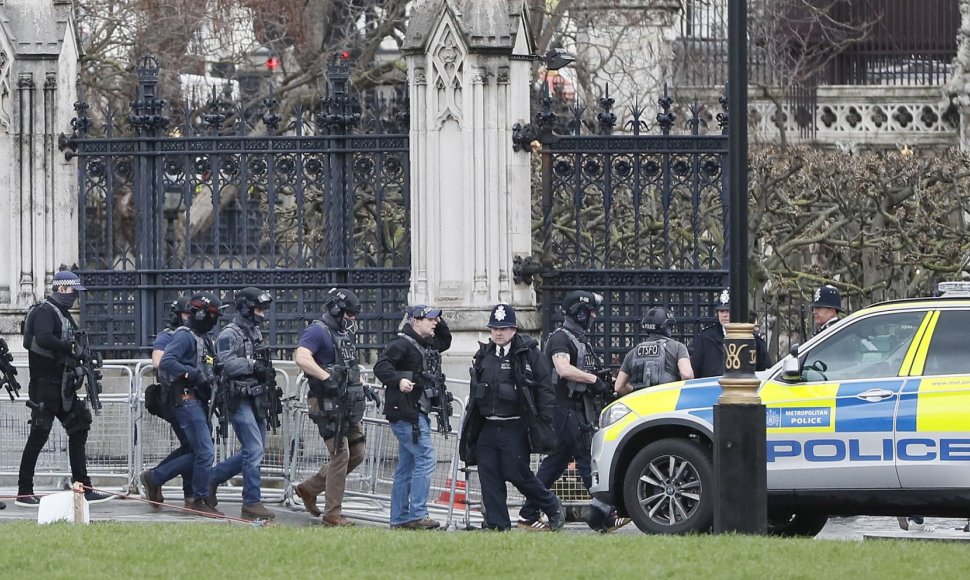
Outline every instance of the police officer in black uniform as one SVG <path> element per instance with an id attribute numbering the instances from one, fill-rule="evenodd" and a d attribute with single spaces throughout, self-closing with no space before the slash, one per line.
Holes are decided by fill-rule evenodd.
<path id="1" fill-rule="evenodd" d="M 606 368 L 596 355 L 586 334 L 599 310 L 602 297 L 591 292 L 579 290 L 566 294 L 562 307 L 564 315 L 563 326 L 550 333 L 542 351 L 551 360 L 557 404 L 554 419 L 558 440 L 556 449 L 542 460 L 536 476 L 543 485 L 550 488 L 566 469 L 570 461 L 574 459 L 584 485 L 588 491 L 591 485 L 591 441 L 599 411 L 612 396 L 612 385 L 608 385 L 594 373 Z M 528 499 L 520 510 L 517 526 L 523 529 L 539 529 L 539 506 Z M 597 529 L 604 531 L 612 530 L 629 521 L 624 518 L 614 518 L 611 514 L 609 523 L 597 522 Z"/>
<path id="2" fill-rule="evenodd" d="M 718 322 L 705 328 L 694 336 L 693 352 L 690 362 L 696 378 L 713 377 L 724 375 L 724 340 L 726 333 L 724 325 L 730 322 L 730 294 L 728 289 L 724 289 L 715 301 L 714 308 L 717 314 Z M 766 340 L 759 334 L 755 334 L 756 360 L 756 371 L 764 370 L 770 366 Z"/>
<path id="3" fill-rule="evenodd" d="M 838 315 L 844 311 L 841 302 L 841 296 L 839 290 L 830 284 L 826 284 L 817 289 L 813 296 L 813 301 L 811 305 L 813 310 L 813 318 L 816 329 L 814 334 L 817 335 L 836 324 L 839 320 Z"/>
<path id="4" fill-rule="evenodd" d="M 488 324 L 491 331 L 491 341 L 481 345 L 473 360 L 470 393 L 459 447 L 462 460 L 469 465 L 478 465 L 481 484 L 485 516 L 484 528 L 505 531 L 512 527 L 508 511 L 506 482 L 510 482 L 531 502 L 539 506 L 548 517 L 548 530 L 557 531 L 564 526 L 564 514 L 557 496 L 538 480 L 529 465 L 530 453 L 529 425 L 537 420 L 551 425 L 554 415 L 555 397 L 548 365 L 534 338 L 518 334 L 515 311 L 510 304 L 498 304 L 492 310 Z"/>
<path id="5" fill-rule="evenodd" d="M 81 292 L 86 290 L 76 273 L 64 270 L 54 274 L 51 294 L 28 313 L 24 327 L 24 346 L 27 350 L 30 375 L 28 405 L 31 409 L 31 426 L 20 464 L 17 505 L 27 507 L 38 507 L 40 502 L 33 489 L 33 478 L 38 457 L 49 437 L 56 416 L 68 436 L 68 451 L 73 481 L 82 483 L 85 488 L 85 498 L 90 502 L 108 501 L 113 496 L 93 490 L 86 469 L 85 447 L 92 420 L 91 410 L 73 393 L 62 393 L 62 381 L 68 359 L 76 351 L 75 332 L 79 329 L 70 312 Z"/>

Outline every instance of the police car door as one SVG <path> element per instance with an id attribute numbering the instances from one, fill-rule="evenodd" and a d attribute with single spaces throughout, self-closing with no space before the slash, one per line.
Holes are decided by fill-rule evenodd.
<path id="1" fill-rule="evenodd" d="M 820 342 L 811 343 L 799 355 L 803 368 L 801 379 L 785 382 L 780 369 L 761 389 L 761 397 L 766 406 L 768 481 L 770 489 L 882 489 L 899 487 L 892 450 L 894 413 L 899 395 L 907 381 L 900 371 L 926 312 L 882 312 L 858 319 L 844 321 Z"/>
<path id="2" fill-rule="evenodd" d="M 965 304 L 933 311 L 922 329 L 924 337 L 913 353 L 909 375 L 897 411 L 895 448 L 897 471 L 903 488 L 941 488 L 970 486 L 970 339 L 970 308 Z"/>

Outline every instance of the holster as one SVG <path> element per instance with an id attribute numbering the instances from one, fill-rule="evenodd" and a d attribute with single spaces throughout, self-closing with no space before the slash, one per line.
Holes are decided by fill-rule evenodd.
<path id="1" fill-rule="evenodd" d="M 91 411 L 85 403 L 79 400 L 75 400 L 71 410 L 65 414 L 62 421 L 62 425 L 67 435 L 70 436 L 89 430 L 93 420 Z"/>

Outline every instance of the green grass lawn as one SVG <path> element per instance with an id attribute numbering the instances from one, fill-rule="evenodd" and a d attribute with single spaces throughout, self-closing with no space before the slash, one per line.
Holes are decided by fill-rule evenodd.
<path id="1" fill-rule="evenodd" d="M 319 528 L 253 528 L 236 525 L 99 523 L 86 526 L 63 524 L 40 526 L 26 521 L 0 526 L 5 541 L 0 556 L 0 573 L 5 578 L 85 578 L 97 580 L 112 578 L 460 578 L 484 577 L 621 579 L 654 577 L 699 578 L 925 578 L 942 579 L 967 577 L 970 556 L 967 544 L 905 541 L 864 542 L 797 540 L 727 536 L 670 537 L 622 535 L 462 532 L 404 532 L 363 526 L 347 530 Z"/>

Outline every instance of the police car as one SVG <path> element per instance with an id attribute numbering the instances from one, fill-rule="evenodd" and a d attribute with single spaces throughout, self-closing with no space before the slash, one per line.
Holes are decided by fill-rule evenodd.
<path id="1" fill-rule="evenodd" d="M 941 297 L 884 302 L 854 313 L 799 347 L 769 370 L 760 373 L 759 396 L 766 407 L 769 532 L 781 535 L 816 535 L 832 515 L 918 515 L 953 517 L 970 517 L 970 283 L 940 283 Z M 672 383 L 630 393 L 604 409 L 592 447 L 593 495 L 631 517 L 640 530 L 651 533 L 682 533 L 709 530 L 713 519 L 713 407 L 721 392 L 716 377 Z"/>

